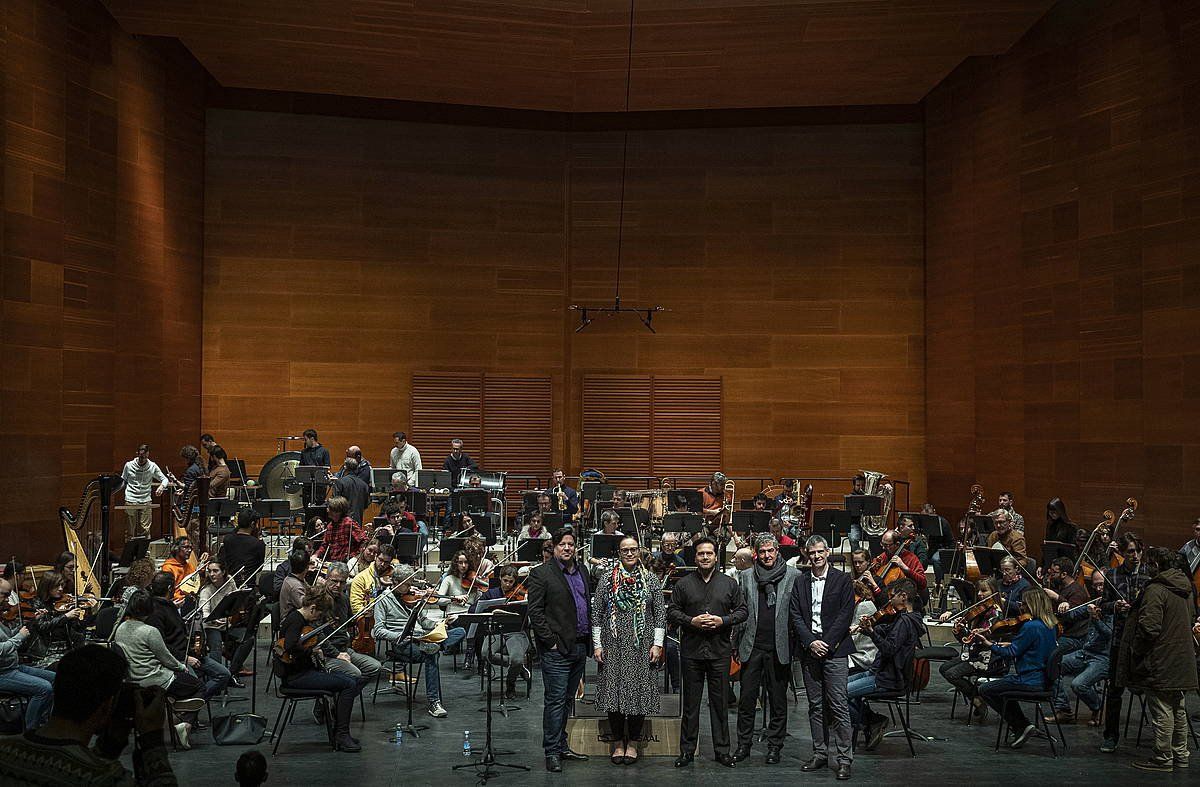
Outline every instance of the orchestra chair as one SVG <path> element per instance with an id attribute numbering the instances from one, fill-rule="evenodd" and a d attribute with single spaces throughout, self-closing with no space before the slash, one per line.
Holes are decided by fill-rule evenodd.
<path id="1" fill-rule="evenodd" d="M 280 605 L 277 601 L 266 605 L 267 610 L 270 617 L 270 624 L 271 632 L 269 641 L 273 645 L 278 639 L 278 634 L 281 623 L 280 614 Z M 269 694 L 276 678 L 276 674 L 273 665 L 273 660 L 269 654 L 267 658 L 272 662 L 272 668 L 267 681 L 264 681 L 264 692 Z"/>
<path id="2" fill-rule="evenodd" d="M 98 611 L 96 614 L 94 634 L 93 635 L 95 640 L 101 642 L 107 642 L 111 637 L 117 623 L 119 615 L 123 608 L 117 604 L 113 604 Z"/>
<path id="3" fill-rule="evenodd" d="M 911 703 L 912 687 L 914 678 L 913 669 L 914 656 L 905 667 L 905 684 L 900 691 L 879 691 L 866 695 L 862 698 L 868 707 L 873 703 L 886 704 L 893 719 L 899 719 L 912 757 L 916 756 L 913 739 L 917 734 L 912 731 L 911 724 Z M 852 752 L 856 747 L 858 730 L 854 730 L 852 737 Z"/>
<path id="4" fill-rule="evenodd" d="M 330 691 L 291 689 L 286 686 L 281 677 L 277 694 L 282 699 L 281 706 L 271 733 L 273 739 L 272 756 L 276 755 L 285 729 L 294 717 L 296 705 L 301 702 L 324 699 L 327 710 L 324 721 L 328 743 L 336 752 L 332 710 L 335 700 L 335 693 Z M 272 658 L 271 675 L 269 682 L 273 682 L 276 677 L 275 665 Z"/>
<path id="5" fill-rule="evenodd" d="M 1048 722 L 1044 719 L 1043 706 L 1051 707 L 1052 695 L 1052 688 L 1059 677 L 1062 653 L 1057 651 L 1052 656 L 1047 666 L 1045 686 L 1039 688 L 1029 687 L 1015 688 L 997 695 L 1002 700 L 995 747 L 995 751 L 999 751 L 1006 727 L 1005 714 L 1010 702 L 1034 704 L 1033 722 L 1036 732 L 1044 734 L 1049 743 L 1053 757 L 1057 759 L 1057 750 L 1054 737 L 1051 733 Z M 1064 750 L 1068 747 L 1060 724 L 1056 718 L 1055 722 Z"/>

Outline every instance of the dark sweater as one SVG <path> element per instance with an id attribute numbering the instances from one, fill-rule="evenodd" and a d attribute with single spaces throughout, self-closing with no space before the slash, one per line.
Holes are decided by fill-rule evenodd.
<path id="1" fill-rule="evenodd" d="M 144 622 L 155 628 L 161 633 L 166 647 L 175 658 L 182 662 L 187 655 L 188 641 L 186 626 L 177 608 L 171 600 L 155 597 L 153 610 Z"/>
<path id="2" fill-rule="evenodd" d="M 876 675 L 876 690 L 890 692 L 903 690 L 905 682 L 905 674 L 912 660 L 915 650 L 924 631 L 924 626 L 918 614 L 911 612 L 898 614 L 893 621 L 881 623 L 865 633 L 878 648 L 876 658 L 870 669 Z"/>

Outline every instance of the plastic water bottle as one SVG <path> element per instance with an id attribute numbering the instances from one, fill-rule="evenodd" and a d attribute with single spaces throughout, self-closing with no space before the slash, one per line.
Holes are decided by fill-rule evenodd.
<path id="1" fill-rule="evenodd" d="M 471 750 L 470 731 L 466 729 L 463 733 L 463 741 L 462 748 L 464 757 L 470 757 L 472 753 Z"/>
<path id="2" fill-rule="evenodd" d="M 396 724 L 395 726 L 392 740 L 395 747 L 400 747 L 403 743 L 403 724 Z"/>

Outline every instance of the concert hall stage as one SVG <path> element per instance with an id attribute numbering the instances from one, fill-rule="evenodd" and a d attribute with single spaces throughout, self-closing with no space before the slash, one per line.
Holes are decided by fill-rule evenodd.
<path id="1" fill-rule="evenodd" d="M 982 726 L 965 727 L 961 702 L 954 722 L 948 719 L 952 699 L 935 667 L 930 685 L 911 714 L 915 730 L 946 740 L 915 742 L 917 757 L 910 757 L 903 737 L 888 737 L 875 752 L 857 752 L 851 783 L 943 784 L 954 780 L 975 784 L 1058 784 L 1105 779 L 1127 782 L 1192 783 L 1186 769 L 1171 775 L 1146 774 L 1129 766 L 1133 757 L 1148 757 L 1151 729 L 1147 718 L 1140 748 L 1134 749 L 1139 713 L 1135 707 L 1128 737 L 1113 756 L 1099 753 L 1100 732 L 1082 724 L 1064 725 L 1068 748 L 1053 760 L 1046 741 L 1032 738 L 1022 749 L 994 751 L 996 715 L 991 712 Z M 368 697 L 366 723 L 355 708 L 350 732 L 364 745 L 360 754 L 334 753 L 325 742 L 324 734 L 306 711 L 298 711 L 283 740 L 278 756 L 271 757 L 269 740 L 257 747 L 269 758 L 270 784 L 410 784 L 469 785 L 478 781 L 467 770 L 452 772 L 450 767 L 461 763 L 462 731 L 468 729 L 477 752 L 483 748 L 485 727 L 477 680 L 464 680 L 451 669 L 451 658 L 443 657 L 443 695 L 449 718 L 431 719 L 420 702 L 414 720 L 429 727 L 418 740 L 407 735 L 399 750 L 389 741 L 385 730 L 406 718 L 403 695 L 381 695 L 373 707 Z M 496 747 L 515 752 L 499 758 L 503 762 L 529 765 L 531 772 L 506 771 L 495 784 L 598 785 L 653 781 L 659 784 L 723 784 L 752 781 L 758 785 L 834 781 L 833 771 L 809 775 L 798 771 L 811 750 L 803 691 L 798 702 L 790 702 L 789 736 L 780 766 L 764 765 L 765 745 L 756 743 L 753 757 L 729 770 L 712 761 L 706 711 L 702 711 L 700 751 L 696 763 L 687 769 L 674 769 L 671 757 L 643 758 L 637 765 L 620 767 L 596 757 L 585 763 L 564 763 L 562 775 L 546 773 L 541 752 L 541 680 L 535 669 L 532 696 L 512 701 L 523 708 L 505 719 L 496 715 Z M 238 756 L 249 747 L 216 747 L 206 730 L 193 734 L 193 748 L 170 756 L 181 785 L 230 785 Z M 266 695 L 260 682 L 258 711 L 273 724 L 279 703 Z M 1193 695 L 1188 702 L 1191 713 L 1200 712 L 1200 701 Z M 244 701 L 229 705 L 239 713 L 248 707 Z M 736 713 L 730 713 L 731 734 L 736 728 Z M 244 697 L 249 689 L 233 693 Z"/>

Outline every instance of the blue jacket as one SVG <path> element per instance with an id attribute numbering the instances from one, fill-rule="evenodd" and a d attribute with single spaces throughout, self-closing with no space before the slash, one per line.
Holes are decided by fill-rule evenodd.
<path id="1" fill-rule="evenodd" d="M 994 655 L 1015 661 L 1017 677 L 1022 683 L 1033 686 L 1044 686 L 1046 681 L 1046 668 L 1056 644 L 1056 633 L 1040 620 L 1034 619 L 1024 624 L 1011 644 L 1007 646 L 992 645 L 991 650 Z"/>

